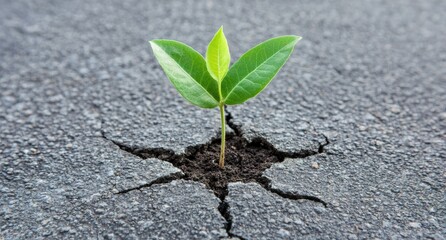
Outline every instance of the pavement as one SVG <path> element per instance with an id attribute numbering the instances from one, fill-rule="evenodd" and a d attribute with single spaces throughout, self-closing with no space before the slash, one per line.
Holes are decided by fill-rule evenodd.
<path id="1" fill-rule="evenodd" d="M 0 1 L 0 170 L 0 239 L 361 239 L 446 239 L 446 52 L 445 1 L 439 1 L 146 1 L 111 1 Z M 270 187 L 280 192 L 311 197 L 299 200 L 283 197 L 254 183 L 230 182 L 224 203 L 201 183 L 181 180 L 182 171 L 157 158 L 142 159 L 121 149 L 116 143 L 136 149 L 165 149 L 181 155 L 190 146 L 207 143 L 217 136 L 219 129 L 219 114 L 217 110 L 203 110 L 189 104 L 176 93 L 157 63 L 148 45 L 148 40 L 159 38 L 175 39 L 187 43 L 202 53 L 219 25 L 224 25 L 233 61 L 255 44 L 274 36 L 293 34 L 303 36 L 288 62 L 264 92 L 241 106 L 228 106 L 232 121 L 247 139 L 264 138 L 278 150 L 291 155 L 304 151 L 318 151 L 323 144 L 321 153 L 304 158 L 288 158 L 266 170 L 263 175 L 270 180 Z M 226 217 L 219 208 L 223 204 L 227 207 Z M 311 201 L 312 196 L 326 203 Z"/>

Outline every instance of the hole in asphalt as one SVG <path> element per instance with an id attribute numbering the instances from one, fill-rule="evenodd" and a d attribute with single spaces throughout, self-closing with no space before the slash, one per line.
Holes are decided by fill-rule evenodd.
<path id="1" fill-rule="evenodd" d="M 232 223 L 232 218 L 230 213 L 228 203 L 224 200 L 228 193 L 228 183 L 233 182 L 257 182 L 267 190 L 284 198 L 295 200 L 304 199 L 320 203 L 327 207 L 326 203 L 317 197 L 304 195 L 300 195 L 271 188 L 270 180 L 262 176 L 263 172 L 273 164 L 284 161 L 285 157 L 292 158 L 304 158 L 313 155 L 319 154 L 324 152 L 324 147 L 329 144 L 329 139 L 325 137 L 326 143 L 321 143 L 317 151 L 309 150 L 302 150 L 298 152 L 282 152 L 277 150 L 273 145 L 263 138 L 256 138 L 251 141 L 244 138 L 240 126 L 233 123 L 231 114 L 227 111 L 226 122 L 233 131 L 233 133 L 227 133 L 226 147 L 225 170 L 219 168 L 218 163 L 220 151 L 220 139 L 216 138 L 209 143 L 188 147 L 184 154 L 178 155 L 169 149 L 158 148 L 146 149 L 137 149 L 131 148 L 121 143 L 111 140 L 116 145 L 125 151 L 144 159 L 149 158 L 155 158 L 172 163 L 176 167 L 182 170 L 184 175 L 177 174 L 158 179 L 150 183 L 134 188 L 125 190 L 118 193 L 125 193 L 133 190 L 158 184 L 166 183 L 178 179 L 190 180 L 203 183 L 210 189 L 222 200 L 218 209 L 227 222 L 226 229 L 228 236 L 233 237 L 243 238 L 231 233 Z M 107 139 L 104 134 L 103 138 Z"/>
<path id="2" fill-rule="evenodd" d="M 278 155 L 275 149 L 259 140 L 259 141 L 248 142 L 245 138 L 228 133 L 226 147 L 225 170 L 219 168 L 218 163 L 220 151 L 220 139 L 214 140 L 211 143 L 188 148 L 185 154 L 177 156 L 167 152 L 158 152 L 141 150 L 134 153 L 143 158 L 155 157 L 171 163 L 176 167 L 182 170 L 184 174 L 183 179 L 195 181 L 203 183 L 212 190 L 220 199 L 224 199 L 227 193 L 227 186 L 229 182 L 256 182 L 266 185 L 266 181 L 262 176 L 263 171 L 270 167 L 274 163 L 284 161 L 284 156 Z"/>
<path id="3" fill-rule="evenodd" d="M 219 168 L 218 163 L 220 151 L 220 139 L 214 139 L 210 143 L 193 146 L 187 148 L 184 154 L 177 155 L 171 150 L 161 148 L 147 149 L 133 149 L 118 142 L 112 141 L 123 150 L 138 156 L 144 159 L 151 158 L 155 158 L 172 163 L 176 167 L 182 170 L 185 175 L 181 177 L 175 176 L 166 178 L 149 184 L 164 183 L 177 179 L 184 179 L 203 183 L 210 189 L 223 201 L 228 193 L 227 185 L 231 182 L 257 182 L 269 191 L 279 195 L 282 197 L 295 200 L 301 199 L 305 199 L 318 202 L 327 205 L 321 199 L 311 196 L 299 195 L 271 188 L 269 179 L 262 176 L 263 172 L 273 164 L 284 161 L 285 157 L 294 158 L 302 158 L 321 153 L 328 142 L 322 144 L 318 151 L 305 150 L 293 153 L 283 152 L 279 151 L 271 144 L 262 138 L 256 138 L 250 141 L 243 137 L 241 133 L 228 133 L 226 141 L 226 147 L 225 170 Z M 124 193 L 135 189 L 128 189 L 119 193 Z M 149 187 L 145 185 L 143 187 Z"/>

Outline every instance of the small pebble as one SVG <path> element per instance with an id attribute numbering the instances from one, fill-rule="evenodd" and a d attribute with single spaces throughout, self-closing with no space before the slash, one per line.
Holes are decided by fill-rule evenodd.
<path id="1" fill-rule="evenodd" d="M 30 151 L 31 154 L 34 155 L 38 154 L 39 152 L 39 150 L 34 148 L 31 148 Z"/>
<path id="2" fill-rule="evenodd" d="M 422 225 L 418 222 L 410 222 L 408 225 L 413 228 L 420 228 L 421 226 Z"/>
<path id="3" fill-rule="evenodd" d="M 367 127 L 365 126 L 361 126 L 363 125 L 359 126 L 359 130 L 362 131 L 368 130 L 367 129 Z"/>
<path id="4" fill-rule="evenodd" d="M 390 107 L 390 111 L 393 113 L 400 113 L 401 111 L 401 110 L 400 106 L 396 105 L 391 105 Z"/>

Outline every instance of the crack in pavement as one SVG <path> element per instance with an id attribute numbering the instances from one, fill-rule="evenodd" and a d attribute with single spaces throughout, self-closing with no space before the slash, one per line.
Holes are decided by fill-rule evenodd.
<path id="1" fill-rule="evenodd" d="M 232 216 L 229 209 L 230 207 L 228 203 L 225 201 L 223 199 L 218 207 L 218 210 L 223 217 L 224 217 L 226 221 L 226 225 L 225 228 L 227 233 L 230 238 L 235 238 L 235 237 L 241 240 L 246 240 L 243 237 L 232 233 L 231 232 L 233 222 L 232 220 Z"/>
<path id="2" fill-rule="evenodd" d="M 229 112 L 227 107 L 224 108 L 226 114 L 225 117 L 226 124 L 232 129 L 237 136 L 242 136 L 243 134 L 241 127 L 234 123 L 233 120 L 234 119 L 231 113 Z"/>
<path id="3" fill-rule="evenodd" d="M 230 112 L 226 109 L 226 120 L 227 124 L 234 132 L 227 134 L 226 162 L 225 171 L 220 169 L 217 162 L 220 149 L 220 137 L 213 138 L 209 143 L 192 146 L 187 147 L 184 154 L 176 154 L 172 149 L 156 148 L 148 149 L 132 147 L 120 142 L 110 139 L 101 131 L 103 138 L 111 142 L 124 151 L 143 159 L 156 158 L 170 163 L 175 167 L 183 171 L 159 178 L 146 184 L 120 191 L 114 194 L 124 194 L 131 191 L 138 190 L 158 184 L 164 184 L 181 179 L 204 183 L 207 188 L 212 190 L 217 197 L 221 200 L 218 210 L 227 222 L 225 227 L 228 236 L 242 238 L 231 233 L 232 225 L 232 218 L 229 205 L 225 199 L 228 194 L 228 183 L 235 182 L 256 182 L 268 191 L 281 197 L 292 200 L 307 200 L 319 203 L 327 208 L 327 203 L 315 196 L 302 195 L 284 191 L 271 187 L 271 180 L 263 176 L 263 172 L 275 163 L 283 162 L 287 158 L 304 158 L 323 153 L 324 147 L 330 144 L 328 137 L 323 134 L 326 143 L 319 143 L 318 151 L 312 150 L 304 150 L 293 152 L 286 152 L 278 150 L 264 138 L 258 136 L 250 141 L 244 138 L 242 128 L 233 122 L 233 117 Z"/>
<path id="4" fill-rule="evenodd" d="M 184 176 L 185 175 L 181 172 L 177 172 L 166 176 L 161 177 L 157 179 L 146 184 L 141 185 L 137 187 L 127 189 L 116 192 L 115 194 L 122 194 L 135 190 L 139 190 L 143 188 L 150 187 L 157 184 L 166 184 L 172 182 L 172 181 L 182 179 Z"/>
<path id="5" fill-rule="evenodd" d="M 318 148 L 318 153 L 324 153 L 324 147 L 330 144 L 330 142 L 328 138 L 325 134 L 321 134 L 325 139 L 325 143 L 320 144 Z"/>

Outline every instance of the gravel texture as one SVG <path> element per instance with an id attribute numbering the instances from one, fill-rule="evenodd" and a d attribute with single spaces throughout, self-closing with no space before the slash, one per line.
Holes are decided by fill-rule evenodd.
<path id="1" fill-rule="evenodd" d="M 401 239 L 446 238 L 446 62 L 444 1 L 271 1 L 111 1 L 101 2 L 69 1 L 0 1 L 0 168 L 0 239 L 121 238 L 173 238 L 194 239 L 228 237 L 247 239 L 309 238 L 330 239 Z M 226 232 L 226 219 L 218 212 L 219 200 L 201 184 L 181 181 L 160 184 L 165 179 L 182 174 L 170 164 L 156 159 L 143 160 L 120 149 L 113 143 L 121 143 L 134 148 L 171 150 L 181 155 L 189 146 L 206 143 L 217 136 L 219 129 L 218 110 L 202 110 L 185 102 L 170 84 L 152 55 L 147 40 L 165 38 L 182 41 L 204 53 L 208 42 L 220 25 L 224 25 L 233 61 L 252 46 L 270 37 L 287 34 L 303 35 L 289 61 L 264 92 L 241 106 L 228 106 L 233 121 L 248 139 L 263 137 L 283 152 L 318 151 L 328 138 L 329 144 L 323 147 L 324 153 L 303 159 L 288 159 L 263 173 L 277 191 L 317 197 L 328 205 L 306 200 L 289 200 L 253 184 L 231 183 L 226 201 L 232 220 L 232 227 Z M 115 193 L 136 189 L 122 194 Z"/>
<path id="2" fill-rule="evenodd" d="M 265 190 L 259 185 L 255 183 L 242 183 L 239 182 L 228 185 L 229 193 L 226 199 L 230 207 L 229 211 L 232 217 L 232 228 L 230 233 L 236 236 L 241 236 L 248 239 L 292 239 L 311 236 L 313 237 L 322 236 L 324 231 L 318 225 L 319 220 L 327 214 L 327 209 L 321 204 L 306 200 L 291 200 L 285 199 Z"/>

